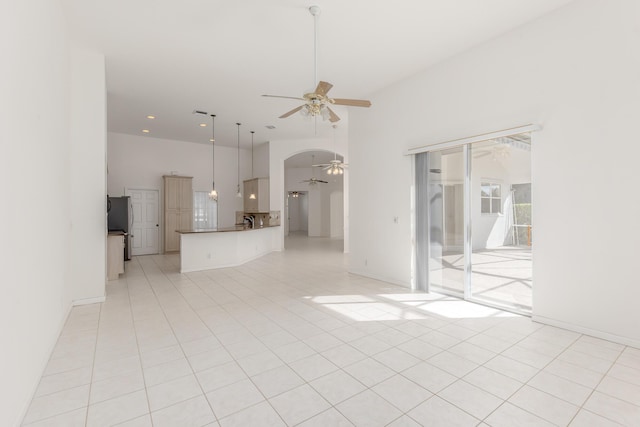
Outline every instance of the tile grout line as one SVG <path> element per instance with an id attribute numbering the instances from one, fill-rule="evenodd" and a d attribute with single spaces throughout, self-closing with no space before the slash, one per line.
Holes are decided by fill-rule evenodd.
<path id="1" fill-rule="evenodd" d="M 221 418 L 219 418 L 211 404 L 206 396 L 207 392 L 203 389 L 201 384 L 191 363 L 186 355 L 182 346 L 183 343 L 179 340 L 178 340 L 176 335 L 176 339 L 186 360 L 189 365 L 196 380 L 198 384 L 206 401 L 210 408 L 212 413 L 219 424 Z M 169 281 L 189 307 L 190 309 L 198 318 L 212 335 L 213 337 L 217 336 L 215 334 L 202 319 L 196 310 L 194 310 L 192 305 L 176 287 L 174 283 L 167 277 L 165 273 L 159 265 L 158 268 L 162 273 Z M 233 356 L 233 362 L 247 375 L 247 379 L 249 379 L 256 388 L 263 396 L 266 402 L 270 404 L 268 400 L 264 395 L 260 389 L 255 385 L 248 374 L 244 370 L 237 362 L 236 358 Z M 187 279 L 193 284 L 199 288 L 203 292 L 204 292 L 199 285 L 186 275 L 182 275 Z M 228 417 L 243 410 L 256 405 L 263 402 L 259 402 L 255 404 L 241 410 L 235 412 L 231 414 L 227 414 L 224 418 Z M 165 317 L 175 336 L 175 331 L 169 319 Z M 221 342 L 220 343 L 221 347 L 230 354 L 227 349 L 225 345 Z M 243 380 L 240 380 L 227 385 L 231 385 L 236 384 Z M 273 408 L 274 412 L 280 416 L 278 412 Z M 216 389 L 215 390 L 220 389 L 227 386 L 223 386 Z M 222 306 L 221 308 L 226 311 Z M 197 341 L 196 339 L 191 341 Z M 191 342 L 190 340 L 186 342 Z M 164 308 L 163 311 L 164 314 Z M 155 264 L 155 259 L 154 262 Z M 155 295 L 155 290 L 154 293 Z"/>
<path id="2" fill-rule="evenodd" d="M 598 391 L 597 389 L 602 382 L 607 376 L 607 375 L 615 365 L 621 356 L 628 346 L 624 346 L 610 366 L 605 373 L 602 374 L 602 376 L 598 382 L 591 390 L 588 396 L 580 406 L 578 412 L 573 416 L 571 421 L 573 421 L 577 415 L 581 410 L 583 410 L 594 413 L 583 406 L 591 399 L 591 397 L 597 392 L 601 393 L 603 392 Z M 595 413 L 597 415 L 610 421 L 617 423 L 618 422 L 603 414 Z M 610 397 L 620 400 L 614 396 L 610 396 L 609 393 L 602 393 Z"/>
<path id="3" fill-rule="evenodd" d="M 145 269 L 141 264 L 140 266 L 151 291 L 153 294 L 156 301 L 161 309 L 163 316 L 167 322 L 178 345 L 188 365 L 191 370 L 191 374 L 195 379 L 206 401 L 216 422 L 220 421 L 219 420 L 216 414 L 206 396 L 206 394 L 200 383 L 192 366 L 182 346 L 182 344 L 175 333 L 175 329 L 166 315 L 165 309 L 158 298 L 157 293 L 153 286 Z M 172 281 L 167 276 L 157 263 L 155 258 L 152 256 L 151 260 L 162 274 L 166 278 L 174 289 L 179 292 Z M 194 398 L 192 397 L 181 401 L 173 403 L 163 408 L 157 410 L 161 410 L 187 401 Z M 153 424 L 153 420 L 151 414 L 150 402 L 149 404 L 149 413 L 152 420 L 152 426 Z M 177 378 L 178 379 L 187 377 L 188 375 Z M 184 298 L 180 292 L 181 297 Z"/>
<path id="4" fill-rule="evenodd" d="M 94 345 L 93 358 L 91 366 L 91 373 L 89 385 L 89 390 L 87 398 L 87 404 L 85 416 L 85 426 L 88 425 L 90 404 L 91 392 L 93 388 L 93 379 L 95 371 L 95 364 L 97 352 L 97 345 L 99 340 L 102 315 L 103 305 L 104 307 L 104 302 L 99 303 L 98 323 L 96 331 L 96 336 Z M 105 286 L 105 295 L 106 293 L 106 284 Z"/>
<path id="5" fill-rule="evenodd" d="M 146 381 L 145 371 L 142 362 L 142 354 L 136 326 L 136 322 L 133 310 L 133 304 L 131 298 L 131 293 L 129 287 L 129 281 L 125 274 L 125 280 L 129 310 L 131 318 L 133 331 L 136 341 L 136 345 L 138 352 L 138 357 L 140 369 L 142 376 L 147 405 L 148 412 L 151 425 L 153 427 L 153 419 L 151 413 L 151 409 L 149 399 L 147 386 Z M 144 271 L 138 258 L 136 258 L 136 262 L 138 267 Z M 148 284 L 148 279 L 145 274 L 145 279 Z"/>

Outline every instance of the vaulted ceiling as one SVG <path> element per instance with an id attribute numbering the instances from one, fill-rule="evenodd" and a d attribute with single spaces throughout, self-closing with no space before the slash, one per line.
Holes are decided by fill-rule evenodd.
<path id="1" fill-rule="evenodd" d="M 203 117 L 191 114 L 195 108 L 216 114 L 216 143 L 235 147 L 237 139 L 236 122 L 242 122 L 241 145 L 250 147 L 250 130 L 255 130 L 255 143 L 270 140 L 308 138 L 316 136 L 332 137 L 330 123 L 294 115 L 284 120 L 277 117 L 300 104 L 297 100 L 260 97 L 263 93 L 298 97 L 314 88 L 314 27 L 309 5 L 320 5 L 318 57 L 318 78 L 334 85 L 330 93 L 333 97 L 370 99 L 376 109 L 375 92 L 452 56 L 534 19 L 572 0 L 399 0 L 394 2 L 378 0 L 112 0 L 106 1 L 62 0 L 73 35 L 80 44 L 103 53 L 106 58 L 108 101 L 108 131 L 141 135 L 148 128 L 152 137 L 207 143 L 211 135 L 210 119 L 207 127 L 199 127 Z M 336 107 L 341 131 L 347 130 L 349 107 Z M 155 115 L 155 120 L 146 119 L 146 115 Z"/>

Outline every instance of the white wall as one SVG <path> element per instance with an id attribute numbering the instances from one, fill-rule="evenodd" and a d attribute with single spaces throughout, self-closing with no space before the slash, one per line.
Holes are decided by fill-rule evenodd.
<path id="1" fill-rule="evenodd" d="M 0 340 L 3 344 L 0 358 L 0 426 L 19 425 L 38 383 L 74 299 L 101 296 L 104 292 L 105 199 L 104 176 L 100 179 L 100 151 L 105 139 L 99 136 L 104 129 L 103 59 L 87 52 L 72 51 L 60 2 L 36 0 L 28 2 L 2 2 L 0 13 L 0 43 L 4 66 L 0 67 L 0 121 L 2 152 L 0 159 L 0 177 L 5 184 L 3 188 L 3 207 L 0 211 L 0 221 L 6 226 L 3 232 L 4 250 L 0 259 L 0 268 L 3 273 L 0 306 Z M 88 174 L 86 184 L 78 185 L 72 181 L 86 171 L 76 163 L 80 148 L 77 144 L 79 136 L 86 137 L 88 160 L 97 170 Z M 82 261 L 71 245 L 85 249 L 95 271 L 74 270 Z M 75 190 L 90 197 L 78 205 Z M 90 110 L 82 117 L 76 116 L 80 105 Z M 87 120 L 87 125 L 77 129 L 78 120 Z M 86 216 L 93 216 L 86 221 L 79 219 Z M 93 88 L 81 95 L 88 86 Z M 101 164 L 104 171 L 104 153 Z"/>
<path id="2" fill-rule="evenodd" d="M 411 278 L 412 232 L 410 227 L 412 191 L 412 158 L 402 155 L 409 148 L 536 122 L 545 128 L 534 135 L 532 157 L 533 220 L 535 224 L 533 318 L 640 346 L 640 311 L 636 310 L 640 295 L 636 265 L 640 227 L 631 226 L 640 215 L 640 199 L 635 188 L 638 181 L 637 152 L 637 117 L 640 110 L 640 30 L 640 3 L 634 0 L 579 0 L 534 22 L 469 51 L 371 96 L 373 107 L 365 111 L 352 110 L 350 117 L 351 208 L 354 219 L 367 214 L 371 220 L 351 222 L 351 270 L 409 285 Z M 624 209 L 613 211 L 599 205 L 594 195 L 606 195 L 606 199 L 624 201 Z M 397 225 L 391 220 L 395 214 L 400 217 Z M 376 244 L 370 244 L 374 229 Z"/>
<path id="3" fill-rule="evenodd" d="M 330 192 L 329 196 L 330 218 L 330 237 L 336 239 L 340 239 L 344 237 L 344 196 L 343 191 L 334 190 Z"/>
<path id="4" fill-rule="evenodd" d="M 160 210 L 162 215 L 162 175 L 169 175 L 173 171 L 180 175 L 193 177 L 193 191 L 210 191 L 212 178 L 212 151 L 210 145 L 109 132 L 108 137 L 108 195 L 113 196 L 125 195 L 125 188 L 158 189 L 161 195 Z M 236 197 L 237 183 L 237 148 L 217 145 L 215 150 L 215 184 L 219 195 L 218 204 L 218 227 L 227 227 L 235 224 L 235 212 L 243 210 L 243 199 Z M 240 149 L 241 172 L 240 183 L 242 192 L 242 181 L 249 178 L 251 173 L 251 150 Z M 256 156 L 255 166 L 262 164 Z"/>
<path id="5" fill-rule="evenodd" d="M 70 166 L 70 193 L 71 235 L 70 250 L 72 257 L 72 262 L 70 267 L 71 281 L 74 285 L 72 298 L 75 304 L 104 301 L 106 274 L 106 244 L 105 233 L 106 227 L 106 96 L 105 63 L 104 55 L 91 52 L 76 46 L 72 51 L 71 66 L 71 97 Z"/>
<path id="6" fill-rule="evenodd" d="M 269 177 L 270 175 L 269 165 L 270 153 L 270 143 L 264 143 L 259 145 L 257 143 L 254 147 L 254 155 L 253 166 L 254 176 L 252 177 L 258 178 Z M 249 159 L 249 165 L 248 178 L 251 174 L 251 162 Z M 250 156 L 250 149 L 249 154 Z"/>

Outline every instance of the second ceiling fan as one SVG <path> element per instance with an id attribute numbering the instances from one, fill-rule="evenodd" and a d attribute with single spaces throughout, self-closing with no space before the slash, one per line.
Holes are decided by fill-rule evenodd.
<path id="1" fill-rule="evenodd" d="M 305 103 L 283 114 L 278 118 L 286 118 L 300 111 L 303 115 L 316 117 L 320 116 L 324 119 L 333 123 L 339 121 L 340 117 L 330 108 L 330 105 L 338 105 L 364 107 L 371 107 L 371 102 L 367 100 L 336 98 L 331 98 L 326 95 L 333 86 L 331 83 L 317 80 L 317 23 L 320 12 L 319 6 L 311 6 L 309 10 L 314 19 L 314 83 L 318 82 L 314 92 L 306 93 L 301 97 L 297 97 L 273 95 L 261 95 L 267 97 L 293 99 L 305 101 Z"/>

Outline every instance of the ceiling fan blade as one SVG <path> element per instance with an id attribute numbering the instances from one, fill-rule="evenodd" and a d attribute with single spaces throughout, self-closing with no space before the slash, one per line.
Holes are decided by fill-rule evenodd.
<path id="1" fill-rule="evenodd" d="M 333 98 L 332 101 L 333 104 L 338 105 L 354 106 L 361 107 L 369 107 L 371 106 L 371 102 L 367 100 L 347 99 Z"/>
<path id="2" fill-rule="evenodd" d="M 302 109 L 307 104 L 304 104 L 278 117 L 281 118 L 286 118 L 294 114 Z"/>
<path id="3" fill-rule="evenodd" d="M 320 180 L 316 180 L 316 182 L 323 183 L 328 183 L 328 181 Z"/>
<path id="4" fill-rule="evenodd" d="M 320 81 L 317 86 L 315 93 L 322 96 L 325 96 L 328 91 L 334 86 L 328 82 Z"/>
<path id="5" fill-rule="evenodd" d="M 269 97 L 278 98 L 293 99 L 300 100 L 304 101 L 304 99 L 299 97 L 281 96 L 275 95 L 269 95 L 263 94 L 262 97 Z"/>
<path id="6" fill-rule="evenodd" d="M 330 164 L 313 164 L 312 167 L 323 167 L 330 166 Z"/>
<path id="7" fill-rule="evenodd" d="M 340 117 L 332 110 L 328 107 L 326 107 L 329 113 L 329 121 L 332 123 L 336 122 L 340 120 Z"/>

